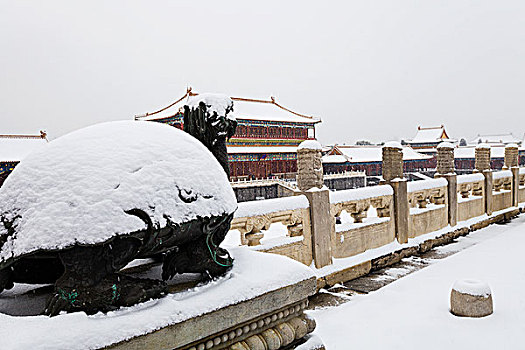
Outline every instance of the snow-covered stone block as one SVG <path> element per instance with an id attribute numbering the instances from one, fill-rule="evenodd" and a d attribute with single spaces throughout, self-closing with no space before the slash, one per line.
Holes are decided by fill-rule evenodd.
<path id="1" fill-rule="evenodd" d="M 450 296 L 450 309 L 451 313 L 457 316 L 470 317 L 482 317 L 490 315 L 493 313 L 493 303 L 491 290 L 487 283 L 481 281 L 469 279 L 455 281 Z"/>

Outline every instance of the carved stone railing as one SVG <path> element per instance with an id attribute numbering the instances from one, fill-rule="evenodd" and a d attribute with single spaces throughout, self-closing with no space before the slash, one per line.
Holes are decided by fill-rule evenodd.
<path id="1" fill-rule="evenodd" d="M 437 178 L 435 179 L 425 180 L 410 182 L 407 185 L 407 195 L 409 208 L 408 225 L 408 237 L 413 238 L 430 232 L 435 231 L 447 226 L 448 222 L 448 209 L 447 205 L 448 181 L 444 178 Z"/>
<path id="2" fill-rule="evenodd" d="M 337 258 L 344 258 L 354 256 L 367 250 L 379 247 L 395 240 L 395 232 L 393 214 L 393 188 L 387 184 L 380 186 L 368 187 L 334 192 L 330 192 L 330 212 L 333 222 L 333 227 L 331 243 L 332 249 L 332 257 Z M 343 211 L 350 215 L 353 221 L 345 213 L 343 217 Z M 375 214 L 369 217 L 374 208 Z"/>
<path id="3" fill-rule="evenodd" d="M 461 175 L 457 176 L 457 190 L 460 195 L 458 197 L 457 215 L 458 221 L 464 221 L 485 214 L 485 176 L 481 173 L 473 173 L 475 174 Z"/>
<path id="4" fill-rule="evenodd" d="M 407 185 L 408 199 L 410 208 L 426 208 L 429 203 L 438 205 L 446 203 L 446 195 L 447 181 L 442 178 L 410 182 Z"/>
<path id="5" fill-rule="evenodd" d="M 309 225 L 308 202 L 305 196 L 291 197 L 239 203 L 239 208 L 236 213 L 231 225 L 231 230 L 239 230 L 241 234 L 241 245 L 256 246 L 261 244 L 261 239 L 265 237 L 263 230 L 268 230 L 273 223 L 281 223 L 287 227 L 288 237 L 297 237 L 303 235 L 303 222 Z"/>

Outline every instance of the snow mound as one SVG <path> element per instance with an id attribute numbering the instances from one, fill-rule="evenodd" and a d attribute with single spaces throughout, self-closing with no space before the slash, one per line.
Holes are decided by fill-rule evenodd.
<path id="1" fill-rule="evenodd" d="M 518 145 L 515 143 L 511 143 L 509 144 L 508 144 L 504 147 L 507 148 L 518 148 Z"/>
<path id="2" fill-rule="evenodd" d="M 225 117 L 227 113 L 233 110 L 233 102 L 230 97 L 223 94 L 209 93 L 203 93 L 193 96 L 189 96 L 186 103 L 190 108 L 194 109 L 198 107 L 201 101 L 205 104 L 209 113 L 213 114 L 215 111 L 219 117 Z"/>
<path id="3" fill-rule="evenodd" d="M 6 243 L 0 248 L 0 264 L 11 258 L 36 251 L 61 249 L 76 244 L 94 244 L 101 243 L 116 235 L 130 233 L 145 228 L 145 222 L 124 212 L 136 208 L 143 210 L 151 217 L 153 224 L 162 227 L 166 226 L 167 218 L 175 223 L 185 222 L 199 217 L 220 215 L 234 212 L 237 206 L 235 196 L 224 171 L 219 163 L 207 148 L 191 135 L 167 125 L 143 121 L 120 121 L 94 125 L 68 134 L 53 141 L 24 159 L 7 179 L 0 191 L 0 217 L 7 222 L 12 222 L 15 234 L 9 234 L 5 226 L 0 224 L 0 236 L 7 236 Z"/>
<path id="4" fill-rule="evenodd" d="M 452 289 L 460 293 L 466 294 L 474 296 L 480 296 L 487 297 L 491 294 L 491 290 L 488 284 L 484 282 L 478 280 L 468 279 L 464 279 L 462 280 L 458 280 L 453 283 Z"/>
<path id="5" fill-rule="evenodd" d="M 321 145 L 318 141 L 314 140 L 308 140 L 301 142 L 298 147 L 298 149 L 303 149 L 320 150 L 318 151 L 322 150 L 322 146 Z"/>

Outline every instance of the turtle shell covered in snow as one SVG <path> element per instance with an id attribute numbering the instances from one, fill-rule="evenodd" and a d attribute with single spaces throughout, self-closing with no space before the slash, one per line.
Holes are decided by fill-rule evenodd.
<path id="1" fill-rule="evenodd" d="M 165 227 L 168 219 L 174 224 L 183 223 L 201 217 L 209 217 L 233 213 L 237 207 L 236 199 L 224 170 L 209 150 L 194 137 L 171 126 L 147 121 L 122 121 L 98 124 L 76 131 L 54 140 L 38 151 L 29 155 L 18 165 L 0 189 L 0 266 L 12 259 L 37 251 L 59 250 L 76 244 L 93 245 L 102 243 L 118 235 L 124 235 L 145 229 L 147 224 L 136 216 L 130 215 L 125 212 L 137 208 L 147 213 L 156 227 Z"/>

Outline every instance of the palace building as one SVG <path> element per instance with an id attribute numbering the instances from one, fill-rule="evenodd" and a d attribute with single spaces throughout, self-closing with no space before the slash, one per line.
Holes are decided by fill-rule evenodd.
<path id="1" fill-rule="evenodd" d="M 231 180 L 242 179 L 253 179 L 273 177 L 294 178 L 297 171 L 297 147 L 302 141 L 316 138 L 315 127 L 321 120 L 295 112 L 277 103 L 273 96 L 269 100 L 248 98 L 230 97 L 234 102 L 234 110 L 232 114 L 238 122 L 236 133 L 227 143 Z M 183 107 L 188 97 L 198 95 L 189 88 L 184 96 L 173 103 L 157 111 L 134 117 L 138 120 L 146 120 L 168 124 L 183 130 Z"/>
<path id="2" fill-rule="evenodd" d="M 48 141 L 45 132 L 40 131 L 40 135 L 0 135 L 0 187 L 7 177 L 24 157 L 33 151 L 45 145 Z"/>
<path id="3" fill-rule="evenodd" d="M 418 130 L 415 136 L 412 140 L 407 140 L 402 143 L 407 144 L 420 153 L 433 154 L 437 152 L 437 145 L 442 142 L 447 141 L 445 142 L 456 143 L 457 141 L 449 137 L 445 129 L 444 125 L 436 127 L 424 127 L 418 126 Z"/>

